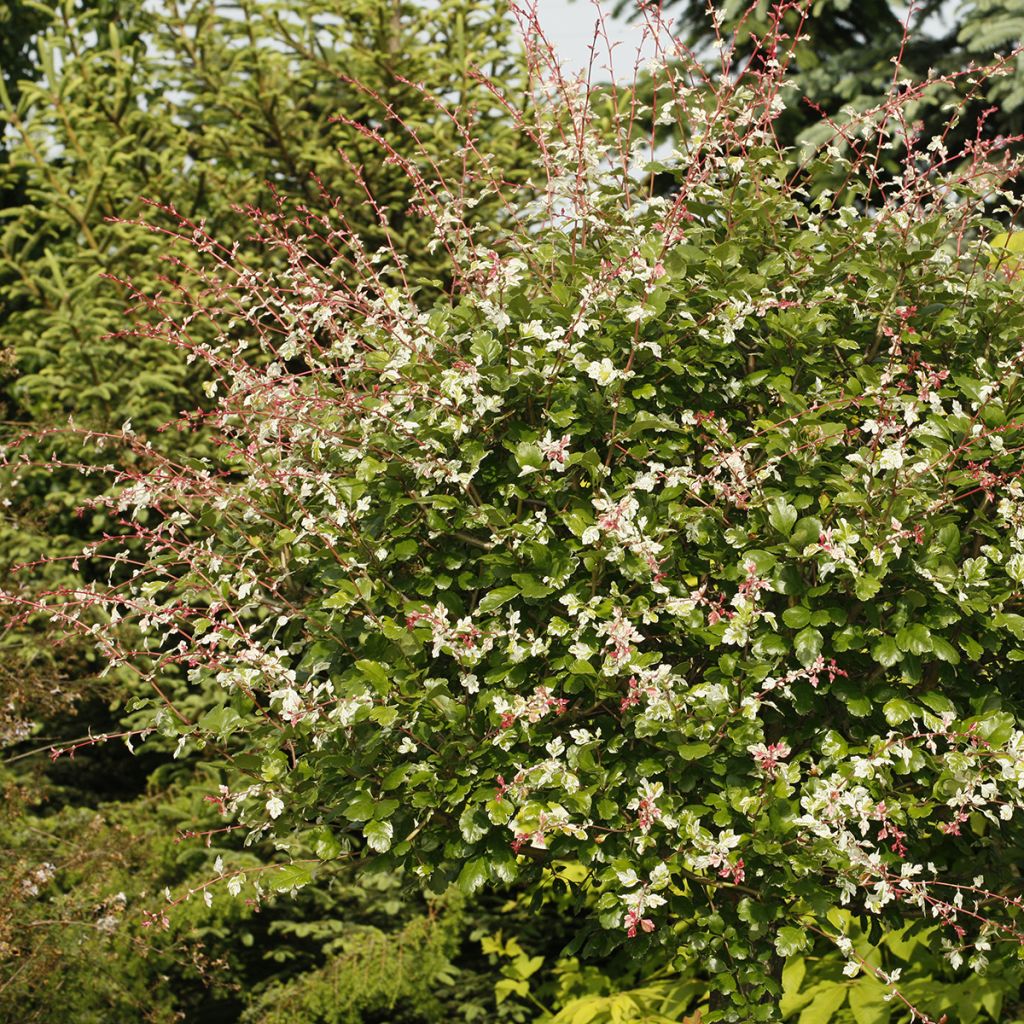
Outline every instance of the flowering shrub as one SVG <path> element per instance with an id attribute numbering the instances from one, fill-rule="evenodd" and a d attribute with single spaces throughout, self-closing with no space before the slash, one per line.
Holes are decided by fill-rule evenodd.
<path id="1" fill-rule="evenodd" d="M 895 81 L 885 106 L 832 125 L 835 140 L 793 172 L 771 131 L 787 104 L 784 39 L 774 37 L 753 69 L 729 68 L 714 82 L 668 47 L 650 69 L 654 121 L 672 140 L 657 146 L 633 128 L 646 113 L 628 91 L 610 104 L 535 59 L 535 116 L 518 124 L 537 157 L 533 183 L 515 190 L 466 136 L 464 178 L 428 180 L 411 163 L 422 221 L 455 267 L 451 300 L 421 307 L 399 251 L 362 248 L 339 208 L 250 211 L 259 240 L 288 256 L 288 273 L 263 274 L 187 219 L 150 227 L 192 241 L 206 261 L 204 292 L 163 300 L 160 334 L 209 366 L 216 456 L 178 463 L 126 427 L 90 443 L 127 445 L 136 460 L 112 499 L 123 533 L 85 551 L 99 583 L 28 604 L 92 636 L 113 665 L 136 668 L 155 688 L 151 725 L 188 747 L 223 751 L 223 787 L 211 797 L 254 838 L 269 836 L 295 859 L 268 881 L 225 872 L 224 889 L 251 897 L 304 885 L 319 861 L 353 854 L 377 868 L 404 867 L 435 891 L 527 881 L 556 861 L 583 867 L 575 889 L 595 920 L 581 927 L 592 951 L 668 942 L 711 974 L 712 1020 L 772 1020 L 784 958 L 819 947 L 839 949 L 847 970 L 910 1005 L 864 936 L 915 926 L 955 970 L 1017 955 L 1020 911 L 1013 867 L 1024 807 L 1024 747 L 1016 664 L 1023 656 L 1022 310 L 1015 263 L 983 239 L 1018 167 L 1004 140 L 979 136 L 963 153 L 915 136 L 911 113 L 936 84 Z M 163 695 L 175 674 L 223 693 L 223 705 L 197 718 Z M 509 213 L 500 242 L 471 229 L 479 195 L 499 194 Z M 216 343 L 189 339 L 197 315 L 216 323 Z M 896 185 L 879 185 L 877 167 L 901 160 Z M 145 542 L 146 561 L 129 556 L 125 539 Z M 843 180 L 838 195 L 815 182 Z"/>

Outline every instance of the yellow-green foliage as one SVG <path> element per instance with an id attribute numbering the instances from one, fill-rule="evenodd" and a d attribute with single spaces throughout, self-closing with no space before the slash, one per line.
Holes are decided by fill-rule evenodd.
<path id="1" fill-rule="evenodd" d="M 370 1014 L 396 1010 L 400 1017 L 403 1005 L 415 1007 L 417 1019 L 433 1019 L 436 1006 L 433 989 L 452 980 L 451 958 L 456 951 L 460 928 L 458 911 L 442 906 L 434 913 L 414 919 L 391 935 L 373 927 L 353 927 L 344 938 L 342 950 L 318 970 L 305 973 L 287 984 L 274 985 L 242 1018 L 250 1024 L 357 1024 Z"/>

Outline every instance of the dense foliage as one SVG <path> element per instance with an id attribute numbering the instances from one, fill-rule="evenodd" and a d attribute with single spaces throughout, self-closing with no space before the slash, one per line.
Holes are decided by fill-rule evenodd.
<path id="1" fill-rule="evenodd" d="M 251 868 L 220 860 L 201 891 L 255 900 L 306 886 L 327 865 L 352 858 L 371 874 L 401 869 L 436 894 L 523 885 L 543 901 L 542 877 L 558 878 L 581 921 L 569 953 L 666 957 L 675 986 L 708 976 L 707 1020 L 768 1020 L 800 1007 L 803 1020 L 887 1021 L 894 1006 L 932 1021 L 949 1005 L 994 1017 L 1020 983 L 1017 869 L 1024 772 L 1016 666 L 1023 634 L 1021 311 L 1016 256 L 985 240 L 994 213 L 1011 213 L 1018 163 L 1001 140 L 919 139 L 906 114 L 949 82 L 900 83 L 878 108 L 840 123 L 796 176 L 773 131 L 789 97 L 779 24 L 762 61 L 711 82 L 696 64 L 654 62 L 649 113 L 627 92 L 611 122 L 598 119 L 588 90 L 551 74 L 534 77 L 532 116 L 507 111 L 534 160 L 531 187 L 519 190 L 469 147 L 457 177 L 417 170 L 374 125 L 361 129 L 411 177 L 420 232 L 451 260 L 451 298 L 421 295 L 399 241 L 369 251 L 350 230 L 345 202 L 250 212 L 256 244 L 223 240 L 169 206 L 148 225 L 154 238 L 193 244 L 198 285 L 167 302 L 137 284 L 135 296 L 164 316 L 141 324 L 140 337 L 165 340 L 203 367 L 212 407 L 178 428 L 203 427 L 208 454 L 169 456 L 131 425 L 76 434 L 83 447 L 124 451 L 111 496 L 93 503 L 118 518 L 118 535 L 86 546 L 92 583 L 8 602 L 91 638 L 119 670 L 136 672 L 156 694 L 138 726 L 203 757 L 219 775 L 208 796 L 251 844 L 271 839 L 290 862 Z M 472 223 L 481 200 L 510 211 L 502 239 Z M 831 950 L 843 975 L 803 985 L 808 961 Z M 631 133 L 648 113 L 673 139 L 667 147 Z M 531 992 L 513 968 L 504 996 Z M 170 907 L 187 906 L 194 887 L 169 896 Z M 669 195 L 652 193 L 655 176 L 674 181 Z M 983 984 L 958 981 L 963 968 L 987 975 Z M 167 687 L 184 671 L 190 692 Z"/>
<path id="2" fill-rule="evenodd" d="M 129 3 L 118 0 L 15 0 L 0 4 L 0 408 L 4 443 L 18 437 L 22 454 L 55 462 L 4 477 L 0 521 L 0 577 L 26 597 L 39 588 L 76 587 L 90 580 L 88 564 L 72 564 L 81 545 L 117 527 L 98 509 L 83 518 L 75 509 L 107 485 L 77 468 L 81 462 L 118 463 L 124 452 L 83 446 L 68 424 L 113 430 L 131 419 L 167 452 L 203 452 L 203 435 L 159 431 L 178 412 L 204 402 L 203 377 L 181 351 L 126 335 L 125 291 L 113 278 L 132 278 L 152 293 L 194 280 L 187 265 L 167 266 L 161 241 L 112 221 L 144 210 L 143 196 L 158 196 L 223 233 L 244 232 L 246 221 L 237 204 L 273 202 L 273 189 L 316 204 L 324 181 L 344 203 L 352 226 L 371 248 L 383 238 L 377 215 L 365 198 L 402 211 L 413 193 L 405 172 L 381 161 L 357 127 L 371 122 L 390 135 L 397 152 L 424 165 L 457 166 L 462 135 L 435 107 L 436 94 L 458 99 L 476 139 L 515 173 L 515 136 L 473 74 L 478 66 L 515 96 L 520 64 L 504 5 L 453 0 L 425 5 L 376 0 L 338 5 L 331 3 Z M 7 873 L 0 891 L 0 1018 L 51 1021 L 60 991 L 66 1020 L 225 1019 L 260 997 L 261 990 L 318 969 L 337 955 L 339 928 L 420 937 L 412 923 L 426 913 L 422 899 L 399 897 L 396 878 L 359 888 L 348 873 L 323 883 L 303 901 L 250 910 L 190 904 L 172 940 L 143 927 L 139 906 L 164 887 L 201 885 L 216 857 L 188 834 L 221 825 L 204 796 L 211 784 L 197 757 L 169 763 L 173 744 L 132 757 L 122 745 L 94 746 L 88 735 L 121 730 L 125 705 L 136 692 L 128 676 L 97 677 L 103 662 L 90 639 L 59 644 L 38 617 L 17 625 L 5 620 L 0 647 L 0 744 L 9 758 L 0 768 L 4 797 L 0 844 Z M 468 980 L 460 997 L 410 1019 L 443 1020 L 492 998 L 487 964 L 462 928 L 457 959 Z M 444 253 L 430 254 L 396 214 L 387 229 L 408 255 L 410 272 L 435 291 L 447 281 Z M 209 707 L 208 697 L 164 680 L 197 716 Z M 274 860 L 270 845 L 248 849 L 243 862 L 254 867 Z M 417 135 L 392 131 L 387 106 L 399 108 Z M 50 760 L 50 746 L 76 746 L 75 756 Z M 32 569 L 13 574 L 12 564 L 39 561 Z"/>
<path id="3" fill-rule="evenodd" d="M 49 1020 L 58 984 L 73 1000 L 75 1021 L 241 1019 L 249 1022 L 743 1020 L 1019 1020 L 1021 715 L 1016 669 L 1024 636 L 1018 245 L 996 225 L 1016 215 L 1014 141 L 941 129 L 924 136 L 912 117 L 956 93 L 956 78 L 898 84 L 870 111 L 833 118 L 817 151 L 798 158 L 780 142 L 796 102 L 786 9 L 768 19 L 761 58 L 711 81 L 697 64 L 658 59 L 635 88 L 600 93 L 566 82 L 534 42 L 529 97 L 469 72 L 468 55 L 499 22 L 468 19 L 480 41 L 458 49 L 459 22 L 383 3 L 305 27 L 338 32 L 332 60 L 368 58 L 361 90 L 345 82 L 338 162 L 306 129 L 335 111 L 300 73 L 311 55 L 285 6 L 246 4 L 241 23 L 217 20 L 215 7 L 123 9 L 112 35 L 91 35 L 100 7 L 67 3 L 46 34 L 15 49 L 48 63 L 8 104 L 11 210 L 3 329 L 13 357 L 7 559 L 43 555 L 3 591 L 16 653 L 4 663 L 8 744 L 67 724 L 58 716 L 103 660 L 107 700 L 80 710 L 110 741 L 86 735 L 40 762 L 29 739 L 6 768 L 0 917 L 0 1016 Z M 147 130 L 167 146 L 166 205 L 138 224 L 144 187 Z M 205 68 L 176 99 L 190 62 L 163 63 L 203 18 Z M 172 164 L 179 157 L 209 183 L 183 200 Z M 296 100 L 261 149 L 268 96 Z M 118 331 L 124 279 L 130 279 L 136 331 Z M 136 127 L 112 141 L 111 96 Z M 115 386 L 126 364 L 165 378 Z M 424 90 L 409 84 L 419 44 L 425 45 Z M 306 156 L 289 165 L 286 129 L 294 130 Z M 471 125 L 466 90 L 492 114 Z M 161 430 L 179 403 L 201 407 Z"/>

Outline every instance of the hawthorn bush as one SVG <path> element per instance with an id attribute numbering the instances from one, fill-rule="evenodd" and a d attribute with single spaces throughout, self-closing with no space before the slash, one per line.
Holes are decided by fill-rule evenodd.
<path id="1" fill-rule="evenodd" d="M 252 840 L 271 838 L 290 863 L 218 871 L 202 889 L 254 899 L 307 884 L 321 862 L 351 856 L 373 872 L 401 868 L 432 891 L 535 884 L 543 872 L 557 872 L 582 915 L 575 949 L 597 956 L 624 944 L 641 958 L 657 943 L 708 978 L 707 1020 L 777 1020 L 785 960 L 837 950 L 847 976 L 815 1020 L 846 1007 L 858 1023 L 888 1020 L 893 1009 L 928 1022 L 944 1010 L 935 988 L 901 980 L 885 944 L 930 950 L 951 971 L 990 972 L 997 1001 L 1021 982 L 1019 876 L 1024 766 L 1020 673 L 1024 568 L 1022 305 L 1012 244 L 992 245 L 997 215 L 1013 220 L 1014 140 L 977 138 L 961 150 L 915 134 L 914 112 L 943 81 L 894 81 L 882 106 L 829 123 L 834 138 L 794 171 L 772 130 L 788 103 L 785 35 L 763 39 L 761 60 L 711 78 L 652 21 L 659 56 L 647 71 L 650 112 L 629 88 L 602 95 L 565 77 L 534 38 L 532 115 L 507 110 L 536 159 L 531 182 L 513 187 L 465 131 L 462 174 L 428 176 L 372 126 L 357 127 L 412 177 L 420 221 L 454 266 L 450 297 L 423 303 L 398 246 L 366 247 L 349 227 L 343 204 L 252 209 L 253 240 L 222 243 L 168 206 L 144 226 L 202 256 L 201 287 L 168 297 L 134 293 L 152 316 L 139 326 L 206 364 L 212 409 L 176 425 L 210 432 L 213 456 L 173 459 L 131 428 L 83 434 L 83 445 L 127 448 L 111 499 L 119 532 L 83 551 L 103 584 L 7 600 L 94 641 L 113 667 L 136 670 L 155 692 L 136 720 L 218 763 L 224 781 L 210 799 Z M 220 692 L 223 704 L 196 717 L 161 684 L 183 668 L 196 692 Z M 498 198 L 507 214 L 501 235 L 472 225 L 481 198 Z M 249 245 L 285 254 L 288 271 L 265 273 L 245 256 Z M 632 128 L 649 114 L 673 139 L 657 146 Z M 894 182 L 878 176 L 894 160 L 903 167 Z"/>

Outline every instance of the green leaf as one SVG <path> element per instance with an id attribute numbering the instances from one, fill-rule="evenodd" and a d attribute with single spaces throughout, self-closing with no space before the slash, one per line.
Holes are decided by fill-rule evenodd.
<path id="1" fill-rule="evenodd" d="M 821 520 L 816 517 L 803 517 L 798 520 L 789 539 L 791 545 L 801 552 L 808 546 L 819 542 L 823 529 Z"/>
<path id="2" fill-rule="evenodd" d="M 370 710 L 367 717 L 371 720 L 378 723 L 386 728 L 392 725 L 399 715 L 397 709 L 391 706 L 382 705 L 374 707 Z"/>
<path id="3" fill-rule="evenodd" d="M 899 649 L 904 652 L 919 655 L 930 652 L 933 647 L 931 634 L 928 628 L 921 623 L 912 623 L 899 630 L 896 635 L 896 643 Z"/>
<path id="4" fill-rule="evenodd" d="M 391 686 L 390 678 L 385 668 L 375 661 L 362 659 L 355 662 L 355 668 L 369 680 L 378 694 L 384 695 L 390 692 Z"/>
<path id="5" fill-rule="evenodd" d="M 516 447 L 515 454 L 516 460 L 521 468 L 520 477 L 525 476 L 532 472 L 539 471 L 544 465 L 544 460 L 538 445 L 522 442 Z"/>
<path id="6" fill-rule="evenodd" d="M 485 595 L 477 607 L 476 612 L 481 615 L 490 613 L 520 594 L 520 587 L 511 585 L 498 588 Z"/>
<path id="7" fill-rule="evenodd" d="M 872 656 L 878 664 L 886 668 L 890 667 L 902 660 L 903 656 L 894 638 L 884 635 L 872 649 Z"/>
<path id="8" fill-rule="evenodd" d="M 562 520 L 568 529 L 578 538 L 582 535 L 587 528 L 592 525 L 594 521 L 592 516 L 586 511 L 579 509 L 575 509 L 563 515 Z"/>
<path id="9" fill-rule="evenodd" d="M 813 664 L 821 652 L 823 645 L 823 638 L 820 631 L 812 627 L 807 627 L 797 634 L 794 641 L 795 651 L 798 659 L 805 667 Z"/>
<path id="10" fill-rule="evenodd" d="M 802 1012 L 797 1024 L 832 1024 L 834 1016 L 846 1000 L 847 996 L 847 988 L 842 983 L 838 983 L 823 989 L 816 995 L 814 999 Z"/>
<path id="11" fill-rule="evenodd" d="M 232 707 L 223 706 L 211 710 L 202 715 L 197 724 L 200 729 L 217 735 L 222 738 L 226 737 L 242 724 L 242 718 Z"/>
<path id="12" fill-rule="evenodd" d="M 769 524 L 785 537 L 789 536 L 798 517 L 797 509 L 782 497 L 776 497 L 769 504 Z"/>
<path id="13" fill-rule="evenodd" d="M 783 998 L 798 995 L 807 972 L 807 966 L 805 958 L 797 956 L 791 956 L 786 962 L 783 968 L 782 977 Z"/>
<path id="14" fill-rule="evenodd" d="M 400 805 L 398 800 L 388 798 L 379 800 L 374 803 L 373 818 L 380 820 L 388 818 L 397 810 Z"/>
<path id="15" fill-rule="evenodd" d="M 782 613 L 782 618 L 784 623 L 791 628 L 800 629 L 808 625 L 811 618 L 811 612 L 806 608 L 800 605 L 788 608 Z"/>
<path id="16" fill-rule="evenodd" d="M 418 550 L 418 545 L 416 541 L 411 539 L 406 539 L 396 544 L 393 548 L 391 552 L 392 557 L 398 561 L 405 561 L 415 556 Z"/>
<path id="17" fill-rule="evenodd" d="M 892 1002 L 884 1000 L 888 990 L 873 977 L 865 976 L 849 988 L 849 1006 L 856 1024 L 887 1024 L 891 1016 Z"/>
<path id="18" fill-rule="evenodd" d="M 390 849 L 393 836 L 393 827 L 390 821 L 371 820 L 363 827 L 363 834 L 369 847 L 380 854 Z"/>
<path id="19" fill-rule="evenodd" d="M 270 880 L 272 889 L 281 892 L 301 888 L 311 882 L 313 877 L 311 869 L 305 865 L 292 863 L 278 867 L 272 874 Z"/>
<path id="20" fill-rule="evenodd" d="M 485 805 L 486 812 L 490 821 L 495 824 L 502 825 L 506 824 L 514 814 L 514 809 L 509 801 L 493 799 L 488 801 Z"/>
<path id="21" fill-rule="evenodd" d="M 483 888 L 489 879 L 488 860 L 482 856 L 466 861 L 459 874 L 456 884 L 463 893 L 470 895 Z"/>
<path id="22" fill-rule="evenodd" d="M 529 992 L 529 983 L 525 980 L 506 978 L 499 981 L 495 984 L 495 1001 L 499 1005 L 505 1001 L 509 996 L 514 994 L 524 998 Z"/>
<path id="23" fill-rule="evenodd" d="M 527 574 L 513 574 L 512 578 L 519 588 L 524 598 L 533 599 L 539 599 L 549 596 L 553 591 L 551 587 L 538 581 L 535 577 Z"/>
<path id="24" fill-rule="evenodd" d="M 331 860 L 337 858 L 342 852 L 341 844 L 332 832 L 326 828 L 321 828 L 316 834 L 314 849 L 316 856 L 321 860 Z"/>
<path id="25" fill-rule="evenodd" d="M 993 624 L 997 627 L 1008 629 L 1018 640 L 1024 640 L 1024 616 L 1014 613 L 997 613 L 993 618 Z"/>
<path id="26" fill-rule="evenodd" d="M 1024 233 L 1017 231 L 1012 234 L 1006 232 L 998 233 L 992 236 L 990 243 L 993 248 L 998 249 L 1003 249 L 1009 252 L 1024 252 Z"/>
<path id="27" fill-rule="evenodd" d="M 937 714 L 944 714 L 956 711 L 956 707 L 950 699 L 943 694 L 934 692 L 920 694 L 918 699 L 925 705 Z"/>
<path id="28" fill-rule="evenodd" d="M 961 660 L 959 655 L 953 646 L 946 640 L 932 635 L 932 653 L 939 659 L 956 666 Z"/>
<path id="29" fill-rule="evenodd" d="M 971 637 L 966 635 L 963 635 L 958 638 L 958 643 L 970 661 L 976 661 L 981 657 L 984 652 L 984 647 Z"/>
<path id="30" fill-rule="evenodd" d="M 367 793 L 362 793 L 352 800 L 346 808 L 342 811 L 342 815 L 347 819 L 352 821 L 370 820 L 373 816 L 375 804 L 373 798 Z"/>
<path id="31" fill-rule="evenodd" d="M 705 742 L 694 742 L 696 743 L 681 744 L 675 748 L 676 754 L 683 760 L 696 760 L 703 757 L 710 752 L 711 748 L 709 744 Z"/>
<path id="32" fill-rule="evenodd" d="M 779 928 L 774 940 L 775 949 L 779 956 L 786 958 L 810 948 L 811 940 L 805 928 L 794 926 L 784 926 Z"/>
<path id="33" fill-rule="evenodd" d="M 912 718 L 917 712 L 913 705 L 901 698 L 894 698 L 885 703 L 883 709 L 883 713 L 889 725 L 896 726 Z"/>
<path id="34" fill-rule="evenodd" d="M 476 335 L 470 347 L 473 354 L 479 356 L 485 364 L 496 362 L 501 353 L 501 347 L 499 343 L 491 334 L 481 332 Z"/>

